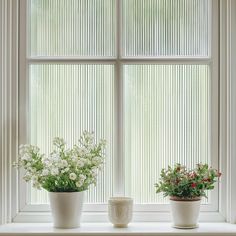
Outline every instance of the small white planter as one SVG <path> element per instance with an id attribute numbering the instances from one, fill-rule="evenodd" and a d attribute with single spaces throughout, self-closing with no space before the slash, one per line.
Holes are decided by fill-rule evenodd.
<path id="1" fill-rule="evenodd" d="M 198 227 L 198 220 L 200 208 L 201 199 L 191 200 L 183 201 L 185 200 L 174 200 L 170 199 L 171 210 L 172 214 L 173 224 L 174 222 L 173 227 L 178 228 L 194 228 Z"/>
<path id="2" fill-rule="evenodd" d="M 128 227 L 128 225 L 132 219 L 133 207 L 133 199 L 128 197 L 111 197 L 108 201 L 108 215 L 110 222 L 115 226 L 113 227 L 117 227 L 121 228 Z"/>
<path id="3" fill-rule="evenodd" d="M 49 192 L 50 205 L 51 207 L 52 215 L 53 219 L 54 227 L 59 228 L 76 228 L 80 226 L 80 221 L 83 203 L 84 192 Z"/>

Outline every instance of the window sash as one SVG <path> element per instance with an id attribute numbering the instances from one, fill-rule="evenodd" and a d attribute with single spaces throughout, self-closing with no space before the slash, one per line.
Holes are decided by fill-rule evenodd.
<path id="1" fill-rule="evenodd" d="M 210 66 L 211 76 L 210 92 L 211 122 L 211 148 L 212 166 L 218 167 L 219 158 L 218 151 L 218 85 L 219 81 L 218 68 L 218 1 L 211 1 L 212 6 L 208 8 L 212 10 L 212 16 L 209 22 L 211 30 L 209 40 L 212 38 L 210 42 L 209 55 L 204 57 L 165 57 L 122 57 L 121 32 L 121 24 L 120 1 L 117 0 L 117 16 L 119 16 L 117 20 L 117 57 L 43 57 L 30 57 L 27 51 L 27 31 L 28 27 L 27 18 L 27 0 L 22 0 L 20 3 L 20 59 L 20 122 L 19 143 L 26 143 L 29 136 L 28 117 L 28 110 L 29 105 L 28 96 L 29 77 L 28 72 L 29 65 L 34 63 L 51 64 L 55 63 L 68 64 L 115 64 L 115 93 L 116 101 L 119 117 L 116 117 L 118 142 L 118 151 L 117 156 L 120 157 L 116 161 L 117 170 L 115 174 L 115 194 L 124 194 L 124 177 L 123 132 L 123 89 L 122 66 L 128 64 L 206 64 Z M 44 204 L 34 205 L 29 203 L 28 193 L 29 189 L 22 178 L 23 173 L 20 171 L 19 180 L 19 199 L 21 211 L 49 211 L 49 206 Z M 146 211 L 155 212 L 162 211 L 166 212 L 170 207 L 166 204 L 135 204 L 134 211 Z M 218 211 L 219 196 L 219 189 L 218 184 L 212 194 L 212 204 L 201 205 L 201 211 Z M 85 204 L 84 211 L 107 211 L 107 204 Z"/>

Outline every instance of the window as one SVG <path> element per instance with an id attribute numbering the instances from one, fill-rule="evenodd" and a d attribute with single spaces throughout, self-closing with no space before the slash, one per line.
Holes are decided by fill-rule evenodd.
<path id="1" fill-rule="evenodd" d="M 97 138 L 101 137 L 107 139 L 106 162 L 103 173 L 99 177 L 97 187 L 89 190 L 87 195 L 85 211 L 105 211 L 107 199 L 112 195 L 121 194 L 132 196 L 135 200 L 135 211 L 164 211 L 168 208 L 166 200 L 160 195 L 155 194 L 154 184 L 158 179 L 161 169 L 178 161 L 192 168 L 198 162 L 206 162 L 218 169 L 218 79 L 218 1 L 205 0 L 37 0 L 21 1 L 21 49 L 22 67 L 20 82 L 20 102 L 21 106 L 20 129 L 20 143 L 28 142 L 38 145 L 43 152 L 49 153 L 52 137 L 63 136 L 69 145 L 74 144 L 84 129 L 95 131 Z M 46 192 L 33 190 L 30 185 L 20 189 L 23 198 L 21 206 L 24 210 L 46 210 L 48 201 Z M 202 211 L 218 211 L 218 187 L 214 191 L 204 203 L 202 207 Z"/>

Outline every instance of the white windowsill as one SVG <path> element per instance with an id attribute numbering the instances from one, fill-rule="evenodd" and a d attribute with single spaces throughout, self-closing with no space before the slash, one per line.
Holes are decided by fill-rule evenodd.
<path id="1" fill-rule="evenodd" d="M 74 229 L 57 229 L 53 228 L 51 223 L 16 223 L 8 224 L 0 226 L 0 235 L 6 235 L 10 236 L 21 235 L 28 235 L 26 236 L 35 235 L 74 235 L 87 235 L 85 236 L 94 235 L 123 235 L 121 236 L 130 235 L 163 235 L 167 236 L 174 235 L 212 235 L 222 236 L 231 235 L 236 235 L 236 224 L 222 223 L 200 223 L 199 228 L 195 229 L 186 230 L 176 229 L 171 227 L 171 223 L 131 223 L 128 228 L 118 229 L 120 228 L 113 228 L 111 224 L 105 223 L 83 223 L 80 228 Z"/>

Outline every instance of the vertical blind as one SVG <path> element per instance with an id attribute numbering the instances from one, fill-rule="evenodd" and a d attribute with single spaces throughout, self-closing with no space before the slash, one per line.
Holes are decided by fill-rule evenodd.
<path id="1" fill-rule="evenodd" d="M 154 185 L 158 180 L 161 169 L 178 162 L 192 168 L 198 162 L 211 163 L 211 145 L 210 141 L 211 109 L 210 102 L 211 92 L 211 64 L 200 59 L 210 57 L 211 30 L 209 26 L 211 17 L 211 0 L 28 0 L 28 57 L 37 58 L 37 63 L 29 63 L 29 94 L 30 142 L 39 146 L 43 152 L 49 153 L 53 136 L 60 136 L 65 138 L 69 146 L 76 142 L 84 129 L 95 132 L 97 138 L 105 138 L 108 144 L 104 172 L 100 174 L 97 186 L 90 189 L 87 195 L 87 203 L 105 203 L 115 192 L 117 161 L 123 163 L 123 174 L 118 180 L 124 180 L 124 194 L 134 197 L 136 203 L 166 203 L 161 194 L 156 196 Z M 30 189 L 30 203 L 47 203 L 46 192 Z M 118 138 L 123 140 L 124 156 L 118 156 L 119 145 Z M 119 122 L 118 107 L 123 107 L 122 114 L 123 122 Z M 188 63 L 177 60 L 188 57 Z M 97 63 L 87 63 L 91 59 Z M 118 127 L 124 132 L 116 132 Z M 118 137 L 118 133 L 123 133 L 123 137 Z M 117 35 L 117 26 L 119 26 L 119 35 Z M 114 63 L 114 59 L 122 63 Z M 73 62 L 67 59 L 73 57 Z M 122 101 L 124 106 L 118 106 Z M 53 61 L 59 59 L 60 63 Z M 147 59 L 153 59 L 150 63 Z M 195 60 L 197 56 L 199 63 Z"/>

